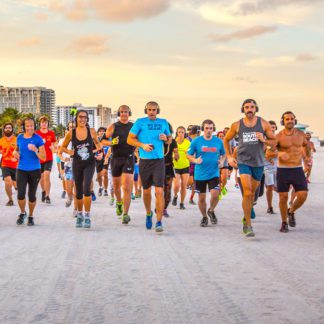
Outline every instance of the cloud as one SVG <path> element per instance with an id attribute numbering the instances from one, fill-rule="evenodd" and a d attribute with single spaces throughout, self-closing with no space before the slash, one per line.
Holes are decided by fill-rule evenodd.
<path id="1" fill-rule="evenodd" d="M 245 77 L 237 76 L 238 77 L 234 78 L 235 81 L 244 82 L 251 84 L 257 83 L 257 80 L 253 79 L 249 77 Z"/>
<path id="2" fill-rule="evenodd" d="M 211 35 L 210 37 L 213 41 L 218 42 L 228 42 L 234 40 L 249 39 L 266 33 L 273 32 L 278 28 L 275 26 L 255 26 L 250 28 L 242 30 L 236 31 L 237 32 L 221 35 Z"/>
<path id="3" fill-rule="evenodd" d="M 48 20 L 48 14 L 41 12 L 37 12 L 36 14 L 35 12 L 35 17 L 38 21 L 43 22 Z"/>
<path id="4" fill-rule="evenodd" d="M 312 61 L 319 59 L 319 57 L 314 56 L 311 54 L 307 53 L 303 53 L 298 55 L 297 54 L 296 60 L 299 61 L 305 62 Z"/>
<path id="5" fill-rule="evenodd" d="M 19 44 L 19 45 L 27 47 L 36 46 L 40 44 L 41 43 L 40 39 L 36 37 L 31 37 L 33 38 L 28 38 L 20 41 Z"/>
<path id="6" fill-rule="evenodd" d="M 72 50 L 78 52 L 78 53 L 93 54 L 97 55 L 102 54 L 108 50 L 106 43 L 108 39 L 107 38 L 106 36 L 100 35 L 89 35 L 85 36 L 79 37 L 72 41 L 71 45 L 67 49 Z"/>

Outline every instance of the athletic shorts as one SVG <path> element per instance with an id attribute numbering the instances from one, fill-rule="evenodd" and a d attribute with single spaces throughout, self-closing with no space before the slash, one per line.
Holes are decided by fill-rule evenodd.
<path id="1" fill-rule="evenodd" d="M 99 173 L 104 169 L 104 161 L 102 160 L 100 161 L 96 160 L 96 172 Z"/>
<path id="2" fill-rule="evenodd" d="M 254 180 L 259 181 L 261 181 L 261 179 L 263 175 L 264 167 L 253 167 L 243 164 L 238 164 L 238 167 L 240 175 L 246 174 L 251 176 Z"/>
<path id="3" fill-rule="evenodd" d="M 276 186 L 277 182 L 276 179 L 276 175 L 277 169 L 275 168 L 266 168 L 264 169 L 265 181 L 265 185 L 268 186 Z"/>
<path id="4" fill-rule="evenodd" d="M 229 165 L 228 168 L 229 171 L 232 171 L 233 169 L 233 167 Z"/>
<path id="5" fill-rule="evenodd" d="M 160 187 L 164 188 L 165 174 L 165 166 L 164 159 L 140 159 L 139 168 L 140 175 L 142 183 L 143 189 L 147 189 L 151 187 L 151 186 Z"/>
<path id="6" fill-rule="evenodd" d="M 8 167 L 2 167 L 2 175 L 3 179 L 4 179 L 9 176 L 11 177 L 12 181 L 16 181 L 16 169 Z"/>
<path id="7" fill-rule="evenodd" d="M 174 169 L 175 173 L 180 175 L 184 174 L 188 174 L 190 173 L 189 171 L 189 167 L 181 169 Z"/>
<path id="8" fill-rule="evenodd" d="M 64 169 L 64 175 L 66 180 L 72 180 L 72 181 L 74 180 L 73 176 L 72 167 L 66 166 Z"/>
<path id="9" fill-rule="evenodd" d="M 175 174 L 174 169 L 172 164 L 168 164 L 170 165 L 165 165 L 165 177 L 168 178 L 174 178 L 175 176 Z"/>
<path id="10" fill-rule="evenodd" d="M 199 194 L 202 193 L 200 194 L 206 193 L 207 189 L 207 185 L 209 190 L 209 191 L 214 190 L 220 190 L 219 183 L 219 177 L 217 177 L 207 180 L 195 180 L 195 192 Z"/>
<path id="11" fill-rule="evenodd" d="M 134 166 L 134 181 L 138 181 L 139 175 L 139 166 L 140 165 L 136 164 Z"/>
<path id="12" fill-rule="evenodd" d="M 64 170 L 64 162 L 63 161 L 59 162 L 61 163 L 61 170 Z"/>
<path id="13" fill-rule="evenodd" d="M 53 163 L 53 161 L 52 160 L 41 164 L 41 173 L 44 173 L 44 171 L 48 171 L 51 172 Z"/>
<path id="14" fill-rule="evenodd" d="M 190 176 L 194 176 L 194 174 L 195 164 L 193 163 L 191 163 L 189 168 L 189 172 Z"/>
<path id="15" fill-rule="evenodd" d="M 57 155 L 56 157 L 56 163 L 60 163 L 61 161 L 61 160 Z"/>
<path id="16" fill-rule="evenodd" d="M 134 156 L 131 156 L 127 157 L 117 157 L 119 158 L 114 157 L 112 158 L 111 163 L 112 176 L 115 177 L 119 177 L 124 173 L 129 174 L 133 174 L 134 172 L 134 167 L 135 163 Z"/>
<path id="17" fill-rule="evenodd" d="M 225 169 L 227 169 L 228 171 L 229 167 L 230 166 L 225 166 L 221 168 L 220 169 L 220 170 Z"/>
<path id="18" fill-rule="evenodd" d="M 308 187 L 306 178 L 302 167 L 294 168 L 279 168 L 278 166 L 277 171 L 277 191 L 280 192 L 289 192 L 290 186 L 293 186 L 296 192 L 301 191 L 308 191 Z"/>

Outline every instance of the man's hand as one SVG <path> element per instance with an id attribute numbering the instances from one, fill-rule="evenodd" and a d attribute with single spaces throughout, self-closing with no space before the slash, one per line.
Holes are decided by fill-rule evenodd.
<path id="1" fill-rule="evenodd" d="M 159 137 L 159 139 L 163 141 L 167 141 L 167 136 L 164 134 L 160 134 Z"/>
<path id="2" fill-rule="evenodd" d="M 238 168 L 237 160 L 236 159 L 232 157 L 228 157 L 228 162 L 230 166 L 234 168 Z"/>
<path id="3" fill-rule="evenodd" d="M 149 152 L 153 151 L 153 149 L 152 145 L 148 144 L 143 144 L 141 147 L 144 151 Z"/>
<path id="4" fill-rule="evenodd" d="M 29 150 L 34 152 L 37 153 L 38 151 L 37 147 L 33 144 L 29 143 L 31 144 L 28 144 L 28 148 Z"/>
<path id="5" fill-rule="evenodd" d="M 202 156 L 199 157 L 195 159 L 195 164 L 201 164 L 203 161 L 204 160 L 200 157 Z"/>
<path id="6" fill-rule="evenodd" d="M 111 144 L 112 146 L 120 144 L 119 143 L 119 136 L 118 136 L 114 138 L 113 138 L 111 142 Z"/>
<path id="7" fill-rule="evenodd" d="M 263 143 L 265 143 L 266 140 L 263 134 L 264 133 L 256 132 L 256 136 L 259 141 Z"/>
<path id="8" fill-rule="evenodd" d="M 13 155 L 16 160 L 19 160 L 20 156 L 19 152 L 15 151 L 14 150 Z"/>

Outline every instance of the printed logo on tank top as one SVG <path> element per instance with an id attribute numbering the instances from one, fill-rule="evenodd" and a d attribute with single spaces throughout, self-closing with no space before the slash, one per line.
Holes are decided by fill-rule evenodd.
<path id="1" fill-rule="evenodd" d="M 256 136 L 256 132 L 243 132 L 243 143 L 246 144 L 257 144 L 258 142 L 258 138 Z"/>
<path id="2" fill-rule="evenodd" d="M 215 147 L 202 146 L 202 152 L 206 152 L 204 153 L 209 152 L 217 152 L 217 148 Z"/>
<path id="3" fill-rule="evenodd" d="M 79 157 L 80 155 L 81 160 L 85 161 L 85 160 L 89 159 L 90 155 L 89 151 L 87 146 L 89 146 L 89 143 L 85 143 L 83 144 L 77 145 L 77 153 Z"/>
<path id="4" fill-rule="evenodd" d="M 147 125 L 149 130 L 162 130 L 162 124 L 149 124 Z"/>

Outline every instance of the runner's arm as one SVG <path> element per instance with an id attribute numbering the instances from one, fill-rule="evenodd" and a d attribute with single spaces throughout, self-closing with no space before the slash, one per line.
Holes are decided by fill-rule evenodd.
<path id="1" fill-rule="evenodd" d="M 114 132 L 114 124 L 110 124 L 112 125 L 109 125 L 106 131 L 105 135 L 106 139 L 101 140 L 102 145 L 107 146 L 111 146 L 112 144 L 112 140 L 108 140 L 110 137 L 111 139 Z"/>
<path id="2" fill-rule="evenodd" d="M 92 128 L 90 129 L 91 135 L 92 137 L 97 150 L 98 151 L 102 150 L 102 146 L 98 138 L 96 131 Z"/>
<path id="3" fill-rule="evenodd" d="M 232 124 L 224 139 L 224 143 L 223 141 L 224 147 L 229 165 L 233 167 L 237 167 L 237 162 L 235 158 L 233 157 L 233 153 L 231 148 L 230 141 L 235 137 L 238 132 L 239 122 L 236 122 Z"/>
<path id="4" fill-rule="evenodd" d="M 61 154 L 63 152 L 69 154 L 71 156 L 75 155 L 74 154 L 74 150 L 69 150 L 67 147 L 69 144 L 71 140 L 72 136 L 72 131 L 69 131 L 65 136 L 65 137 L 61 146 L 60 145 L 59 153 Z"/>

